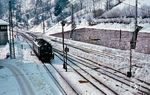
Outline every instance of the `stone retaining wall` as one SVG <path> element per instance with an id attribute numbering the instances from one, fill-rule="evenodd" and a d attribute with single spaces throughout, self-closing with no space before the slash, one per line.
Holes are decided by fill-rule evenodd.
<path id="1" fill-rule="evenodd" d="M 125 50 L 130 49 L 130 40 L 132 36 L 132 33 L 128 31 L 109 30 L 97 29 L 87 28 L 83 28 L 81 29 L 77 29 L 73 34 L 73 40 L 85 42 L 95 44 L 104 46 L 114 48 Z M 143 33 L 143 32 L 141 33 L 139 32 L 137 40 L 137 43 L 135 51 L 137 52 L 146 53 L 150 54 L 150 33 Z M 65 34 L 65 38 L 69 38 L 70 31 L 68 31 L 63 34 Z M 53 36 L 62 37 L 62 34 L 60 33 L 56 33 L 58 34 L 53 34 Z"/>

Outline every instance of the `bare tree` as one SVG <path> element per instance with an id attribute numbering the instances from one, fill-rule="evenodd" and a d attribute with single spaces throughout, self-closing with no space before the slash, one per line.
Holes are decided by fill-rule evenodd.
<path id="1" fill-rule="evenodd" d="M 51 21 L 53 22 L 52 13 L 50 8 L 50 12 Z M 51 1 L 50 2 L 50 7 L 52 6 Z"/>
<path id="2" fill-rule="evenodd" d="M 83 8 L 83 4 L 82 0 L 79 0 L 80 2 L 81 11 Z"/>
<path id="3" fill-rule="evenodd" d="M 46 10 L 48 13 L 50 17 L 52 22 L 53 22 L 52 14 L 51 7 L 52 7 L 51 0 L 47 0 L 46 4 L 47 10 Z"/>
<path id="4" fill-rule="evenodd" d="M 106 0 L 106 10 L 108 11 L 110 8 L 110 0 Z"/>
<path id="5" fill-rule="evenodd" d="M 118 0 L 118 3 L 121 3 L 121 0 Z"/>
<path id="6" fill-rule="evenodd" d="M 39 14 L 39 13 L 37 9 L 42 6 L 43 2 L 42 4 L 42 0 L 36 0 L 34 11 L 35 13 L 35 19 L 34 23 L 35 25 L 39 24 L 39 16 L 38 18 Z"/>
<path id="7" fill-rule="evenodd" d="M 95 0 L 91 0 L 93 1 L 93 11 L 95 11 Z"/>
<path id="8" fill-rule="evenodd" d="M 113 7 L 112 0 L 106 0 L 106 9 L 107 11 L 111 9 Z"/>

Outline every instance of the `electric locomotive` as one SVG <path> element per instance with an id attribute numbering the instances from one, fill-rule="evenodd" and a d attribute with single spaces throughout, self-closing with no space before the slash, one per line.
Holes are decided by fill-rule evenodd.
<path id="1" fill-rule="evenodd" d="M 36 54 L 41 61 L 45 62 L 49 62 L 51 60 L 49 59 L 54 59 L 54 53 L 53 55 L 52 45 L 43 39 L 42 38 L 38 38 L 34 40 L 36 41 L 33 42 L 33 49 Z"/>

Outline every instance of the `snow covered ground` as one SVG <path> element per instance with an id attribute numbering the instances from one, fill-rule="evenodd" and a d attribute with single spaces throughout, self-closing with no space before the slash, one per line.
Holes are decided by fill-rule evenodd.
<path id="1" fill-rule="evenodd" d="M 94 45 L 86 43 L 74 41 L 69 40 L 65 40 L 65 43 L 69 43 L 68 44 L 73 46 L 78 47 L 84 50 L 88 50 L 88 53 L 85 52 L 81 50 L 75 49 L 71 47 L 69 47 L 69 54 L 74 54 L 72 55 L 77 56 L 79 57 L 88 59 L 93 61 L 99 64 L 113 68 L 122 72 L 125 74 L 129 71 L 129 56 L 130 53 L 127 49 L 126 51 L 122 50 L 109 48 L 101 46 Z M 137 88 L 140 89 L 140 86 L 136 84 L 139 83 L 137 80 L 138 79 L 142 80 L 149 83 L 150 79 L 150 64 L 149 66 L 150 55 L 146 54 L 138 53 L 133 51 L 133 63 L 131 64 L 135 65 L 132 67 L 132 71 L 133 77 L 130 79 L 133 81 L 135 81 L 135 84 L 130 83 L 132 84 L 131 85 L 136 88 L 134 89 L 130 88 L 116 82 L 110 81 L 112 79 L 107 78 L 102 76 L 100 79 L 106 84 L 115 89 L 119 92 L 119 95 L 139 95 L 141 94 L 137 94 L 136 90 Z M 60 50 L 62 50 L 62 45 L 55 42 L 53 44 L 54 48 L 56 48 Z M 61 38 L 51 37 L 51 39 L 59 41 L 61 41 Z M 67 78 L 70 75 L 64 74 Z M 97 73 L 94 73 L 92 74 L 98 77 L 99 76 L 95 75 Z M 60 69 L 59 66 L 56 66 L 56 68 Z M 117 74 L 117 72 L 114 72 L 110 70 L 113 73 Z M 140 85 L 144 85 L 141 81 Z M 115 85 L 119 85 L 119 87 L 115 87 Z M 118 75 L 120 75 L 119 72 Z M 129 91 L 126 90 L 128 89 Z M 92 72 L 91 70 L 90 72 Z M 149 86 L 148 88 L 150 88 Z M 70 73 L 70 70 L 69 71 Z M 71 79 L 70 80 L 71 82 Z"/>
<path id="2" fill-rule="evenodd" d="M 88 24 L 88 20 L 90 17 L 92 21 L 97 22 L 98 20 L 101 21 L 101 19 L 95 18 L 93 18 L 93 15 L 91 11 L 90 13 L 86 14 L 85 14 L 81 17 L 79 18 L 81 19 L 75 18 L 75 19 L 76 25 L 76 29 L 83 28 L 90 28 L 103 29 L 116 30 L 120 30 L 133 31 L 134 29 L 134 22 L 135 22 L 133 18 L 132 21 L 128 24 L 113 23 L 101 23 L 93 26 L 89 26 Z M 129 7 L 135 8 L 135 0 L 126 0 L 122 1 L 122 3 L 108 11 L 109 12 L 106 12 L 102 15 L 110 14 L 111 16 L 111 13 L 116 12 L 117 12 L 118 8 L 121 12 L 123 12 L 125 8 L 131 8 Z M 51 27 L 46 27 L 46 33 L 47 35 L 52 34 L 54 34 L 62 31 L 61 23 L 59 21 L 58 23 L 54 25 Z M 149 6 L 149 3 L 147 3 L 147 0 L 138 0 L 138 10 L 139 14 L 142 14 L 142 12 L 147 12 L 146 9 L 140 8 L 143 6 Z M 139 32 L 148 32 L 149 34 L 150 30 L 150 26 L 149 22 L 148 24 L 149 20 L 148 18 L 147 22 L 141 23 L 139 23 L 139 26 L 141 26 L 144 28 Z M 41 32 L 43 31 L 42 24 L 43 23 L 39 24 L 41 25 L 35 26 L 31 29 L 30 30 L 30 31 L 35 32 Z M 71 25 L 66 24 L 64 28 L 65 31 L 67 31 L 71 30 Z M 83 10 L 80 11 L 74 14 L 74 15 L 76 18 L 77 14 L 82 14 L 83 11 L 87 9 L 83 9 Z M 123 17 L 117 18 L 121 20 L 122 19 L 127 20 L 129 19 L 125 16 L 121 16 Z M 92 8 L 88 8 L 88 6 L 91 7 L 93 7 L 92 5 L 90 6 L 91 2 L 90 1 L 85 3 L 89 4 L 88 5 L 87 8 L 88 9 L 90 10 Z M 69 17 L 65 19 L 68 23 L 71 21 L 71 17 Z M 140 16 L 138 19 L 138 23 L 139 22 L 142 20 Z M 125 12 L 121 15 L 124 15 L 125 13 L 129 14 L 128 12 L 131 12 L 127 10 L 127 12 Z M 100 4 L 99 6 L 95 6 L 96 8 L 96 9 L 100 7 Z M 80 23 L 79 24 L 79 19 L 82 22 Z M 135 12 L 133 9 L 132 12 L 134 14 L 133 12 Z M 116 2 L 117 2 L 117 0 L 113 0 Z M 100 0 L 99 2 L 101 2 Z M 103 0 L 102 2 L 104 2 Z"/>
<path id="3" fill-rule="evenodd" d="M 1 87 L 0 94 L 3 95 L 56 95 L 61 95 L 61 93 L 54 82 L 53 81 L 49 76 L 43 67 L 43 66 L 40 61 L 39 61 L 26 42 L 23 38 L 19 36 L 19 38 L 16 38 L 15 44 L 16 54 L 16 59 L 6 59 L 5 55 L 7 54 L 8 50 L 8 45 L 0 47 L 0 53 L 1 57 L 0 62 L 0 89 Z M 65 43 L 67 43 L 74 46 L 82 48 L 91 52 L 87 53 L 86 53 L 80 50 L 79 50 L 69 47 L 70 50 L 69 53 L 75 56 L 86 58 L 94 61 L 99 64 L 113 68 L 122 72 L 125 73 L 129 70 L 129 51 L 125 51 L 117 49 L 108 48 L 101 46 L 94 45 L 86 43 L 69 40 L 65 40 Z M 139 53 L 133 52 L 133 64 L 138 66 L 137 67 L 133 67 L 132 72 L 133 70 L 133 77 L 130 79 L 136 83 L 134 84 L 129 84 L 136 88 L 132 88 L 128 87 L 127 86 L 117 82 L 115 82 L 111 79 L 103 75 L 97 75 L 97 73 L 92 70 L 88 69 L 87 70 L 84 66 L 83 68 L 90 73 L 94 73 L 92 75 L 96 76 L 101 79 L 101 81 L 116 91 L 120 95 L 139 95 L 141 94 L 137 94 L 137 90 L 135 89 L 140 89 L 140 87 L 136 82 L 139 82 L 135 79 L 140 79 L 144 81 L 149 82 L 150 80 L 150 64 L 149 66 L 150 55 L 146 54 Z M 62 67 L 62 61 L 59 60 L 59 58 L 55 57 L 55 59 L 51 61 L 54 66 L 74 89 L 79 93 L 83 95 L 99 95 L 96 93 L 101 93 L 92 86 L 89 82 L 85 83 L 80 83 L 80 81 L 86 81 L 86 80 L 73 71 L 69 66 L 68 68 L 68 72 L 65 71 Z M 63 83 L 61 79 L 48 64 L 47 64 L 54 76 L 58 79 L 60 83 Z M 54 44 L 53 42 L 53 47 L 62 50 L 62 45 L 55 42 Z M 61 41 L 61 38 L 50 37 L 53 39 L 60 41 Z M 83 74 L 83 72 L 78 69 L 77 70 Z M 85 74 L 85 78 L 89 76 Z M 68 86 L 65 88 L 69 90 Z M 106 89 L 105 92 L 109 93 Z M 115 72 L 111 72 L 116 74 L 118 74 Z M 141 83 L 139 84 L 143 85 L 145 84 Z M 45 36 L 44 38 L 48 40 Z M 26 92 L 27 93 L 22 93 L 22 92 Z M 62 86 L 65 84 L 61 84 Z"/>
<path id="4" fill-rule="evenodd" d="M 101 23 L 96 25 L 90 26 L 89 26 L 87 21 L 84 19 L 83 19 L 81 23 L 77 25 L 76 24 L 76 29 L 85 28 L 90 28 L 99 29 L 114 30 L 118 30 L 129 31 L 133 32 L 135 28 L 134 21 L 133 21 L 129 24 L 125 24 L 121 23 L 123 24 L 117 23 Z M 62 28 L 61 23 L 58 23 L 56 24 L 52 27 L 47 30 L 46 29 L 45 35 L 48 35 L 62 32 Z M 150 33 L 150 24 L 148 23 L 141 23 L 138 25 L 143 27 L 141 31 L 140 29 L 140 32 Z M 43 32 L 43 30 L 42 25 L 38 25 L 40 26 L 36 26 L 29 31 L 33 32 Z M 64 31 L 71 31 L 71 24 L 67 25 L 67 23 L 64 27 Z M 139 19 L 140 21 L 142 20 L 140 19 Z"/>
<path id="5" fill-rule="evenodd" d="M 61 95 L 61 93 L 54 82 L 53 81 L 49 76 L 40 61 L 39 61 L 26 42 L 23 38 L 19 36 L 19 38 L 16 38 L 15 43 L 16 55 L 16 59 L 7 59 L 6 56 L 8 53 L 9 48 L 8 44 L 5 46 L 0 46 L 0 89 L 0 95 Z M 91 60 L 99 64 L 113 68 L 122 72 L 125 73 L 129 70 L 129 50 L 125 51 L 117 49 L 108 48 L 101 46 L 94 45 L 70 40 L 65 40 L 65 42 L 71 45 L 82 48 L 91 52 L 87 53 L 86 53 L 80 50 L 75 49 L 71 47 L 68 48 L 70 49 L 69 53 L 75 56 L 86 58 Z M 149 83 L 150 79 L 150 64 L 149 66 L 150 59 L 150 55 L 141 53 L 133 52 L 133 65 L 134 65 L 132 69 L 133 74 L 132 81 L 135 81 L 135 84 L 130 85 L 134 85 L 135 89 L 128 87 L 113 81 L 110 79 L 103 76 L 99 76 L 103 82 L 114 89 L 121 95 L 137 95 L 137 88 L 140 88 L 140 86 L 136 84 L 137 80 L 135 79 L 139 79 Z M 69 72 L 65 72 L 65 71 L 62 67 L 62 61 L 60 61 L 56 56 L 55 58 L 52 62 L 56 68 L 63 76 L 76 90 L 78 92 L 83 95 L 97 95 L 98 91 L 93 88 L 89 83 L 84 84 L 80 84 L 79 82 L 80 80 L 84 81 L 84 79 L 73 71 L 70 67 Z M 98 29 L 121 30 L 126 30 L 133 31 L 134 29 L 134 22 L 133 22 L 129 24 L 107 23 L 103 23 L 96 25 L 93 26 L 89 26 L 87 20 L 83 19 L 82 18 L 82 22 L 76 26 L 76 29 L 81 28 L 94 28 Z M 57 33 L 62 31 L 62 28 L 60 23 L 59 23 L 47 30 L 45 34 L 43 35 L 48 36 L 46 35 Z M 144 24 L 138 24 L 144 28 L 139 32 L 150 32 L 150 26 L 149 22 Z M 43 31 L 42 30 L 42 24 L 38 26 L 34 26 L 30 31 L 37 32 Z M 57 43 L 53 43 L 53 47 L 57 48 L 62 51 L 62 45 Z M 66 25 L 64 28 L 65 31 L 71 30 L 71 25 Z M 126 3 L 133 5 L 134 5 L 134 0 L 131 3 L 129 0 L 125 0 L 125 4 Z M 140 5 L 146 4 L 148 0 L 144 0 L 141 2 L 142 0 L 140 0 Z M 60 41 L 62 40 L 59 38 L 55 38 L 52 37 L 50 38 Z M 88 71 L 93 73 L 93 75 L 98 75 L 90 70 Z M 56 74 L 56 78 L 60 81 L 61 81 L 58 76 Z M 122 4 L 121 6 L 122 8 L 126 5 Z M 55 75 L 55 72 L 51 71 L 54 75 Z M 120 85 L 118 87 L 114 86 L 116 85 Z M 28 5 L 29 1 L 25 4 Z M 145 85 L 142 82 L 141 85 Z M 149 85 L 148 88 L 150 88 Z M 67 86 L 66 89 L 68 89 Z M 115 73 L 117 72 L 112 72 Z"/>
<path id="6" fill-rule="evenodd" d="M 90 59 L 98 63 L 103 64 L 110 67 L 117 69 L 115 70 L 120 70 L 125 73 L 129 70 L 129 63 L 130 51 L 128 50 L 124 50 L 109 48 L 102 46 L 95 45 L 82 42 L 75 41 L 69 40 L 66 39 L 65 42 L 76 47 L 83 48 L 81 49 L 88 50 L 89 53 L 86 53 L 80 50 L 75 49 L 70 47 L 70 49 L 69 53 L 70 53 L 77 56 L 85 58 Z M 150 55 L 149 54 L 145 54 L 136 52 L 133 51 L 133 65 L 135 65 L 139 67 L 137 68 L 133 67 L 134 77 L 139 78 L 142 80 L 149 82 L 150 80 L 150 70 L 148 70 L 150 67 L 149 63 L 150 59 Z M 61 50 L 62 48 L 62 46 L 55 43 L 53 43 L 53 46 Z M 58 41 L 61 41 L 61 38 L 53 37 L 49 37 L 52 39 L 54 39 Z"/>
<path id="7" fill-rule="evenodd" d="M 16 59 L 6 59 L 6 54 L 9 52 L 8 45 L 0 47 L 0 86 L 0 95 L 61 95 L 61 92 L 48 74 L 41 63 L 37 58 L 28 45 L 23 38 L 19 36 L 19 38 L 16 38 L 15 45 L 16 55 Z"/>

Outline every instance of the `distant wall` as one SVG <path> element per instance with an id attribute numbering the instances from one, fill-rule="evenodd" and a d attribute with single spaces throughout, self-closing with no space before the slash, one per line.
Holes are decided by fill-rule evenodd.
<path id="1" fill-rule="evenodd" d="M 110 30 L 95 29 L 89 28 L 84 28 L 80 29 L 77 29 L 73 34 L 73 39 L 77 41 L 79 41 L 95 44 L 104 46 L 114 48 L 125 50 L 130 49 L 130 40 L 132 36 L 132 33 L 127 31 Z M 138 36 L 137 43 L 135 51 L 137 52 L 146 53 L 150 54 L 150 33 L 141 33 L 139 32 Z M 69 32 L 65 32 L 65 38 L 67 38 L 68 40 L 70 32 L 68 31 Z M 62 34 L 60 33 L 56 33 L 58 34 L 53 34 L 53 36 L 62 37 Z"/>

